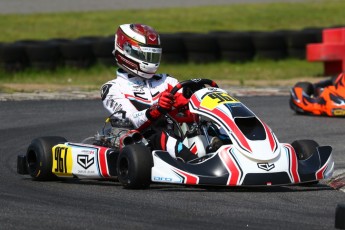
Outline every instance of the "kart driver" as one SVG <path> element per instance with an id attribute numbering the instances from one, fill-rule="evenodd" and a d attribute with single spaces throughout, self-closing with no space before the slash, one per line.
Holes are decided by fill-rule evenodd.
<path id="1" fill-rule="evenodd" d="M 193 153 L 169 132 L 163 129 L 161 124 L 164 113 L 171 111 L 174 108 L 181 109 L 185 108 L 188 101 L 181 93 L 176 93 L 174 97 L 169 91 L 178 83 L 178 80 L 166 74 L 156 74 L 158 68 L 160 64 L 162 50 L 159 35 L 152 27 L 141 24 L 124 24 L 119 26 L 115 35 L 115 46 L 113 52 L 116 61 L 119 68 L 116 73 L 116 78 L 104 84 L 101 89 L 101 97 L 105 108 L 111 113 L 122 110 L 126 112 L 125 115 L 133 124 L 135 129 L 141 132 L 149 130 L 155 130 L 154 134 L 148 137 L 152 149 L 168 151 L 171 156 L 187 162 L 198 157 Z M 189 113 L 186 120 L 192 120 L 193 116 Z M 184 111 L 188 114 L 189 111 Z"/>

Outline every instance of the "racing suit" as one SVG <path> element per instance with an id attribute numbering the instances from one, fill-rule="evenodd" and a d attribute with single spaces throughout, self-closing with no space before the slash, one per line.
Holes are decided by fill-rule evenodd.
<path id="1" fill-rule="evenodd" d="M 122 110 L 126 112 L 126 116 L 140 133 L 152 127 L 155 121 L 149 119 L 147 115 L 147 110 L 153 105 L 157 103 L 160 96 L 163 92 L 172 88 L 179 82 L 174 78 L 166 74 L 156 74 L 150 79 L 146 79 L 129 74 L 120 68 L 117 71 L 117 78 L 107 82 L 101 87 L 101 97 L 104 107 L 112 114 L 117 111 Z M 187 147 L 182 144 L 181 140 L 177 139 L 167 132 L 162 129 L 149 137 L 150 143 L 153 150 L 163 150 L 169 152 L 170 155 L 175 158 L 179 158 L 185 161 L 189 161 L 195 159 L 196 155 L 191 152 Z M 187 100 L 178 92 L 176 102 L 173 107 L 178 107 L 187 102 Z"/>

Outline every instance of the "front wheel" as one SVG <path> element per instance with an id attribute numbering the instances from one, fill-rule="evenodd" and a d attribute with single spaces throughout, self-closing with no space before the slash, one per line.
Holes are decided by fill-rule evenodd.
<path id="1" fill-rule="evenodd" d="M 316 141 L 312 140 L 297 140 L 293 142 L 291 144 L 295 151 L 297 156 L 298 160 L 305 160 L 312 156 L 313 154 L 317 152 L 317 147 L 319 147 L 319 145 Z"/>
<path id="2" fill-rule="evenodd" d="M 142 145 L 133 144 L 135 145 L 128 145 L 123 148 L 118 157 L 117 164 L 117 171 L 118 179 L 124 188 L 131 189 L 143 189 L 149 187 L 151 180 L 151 169 L 153 165 L 153 160 L 152 155 L 150 149 Z"/>
<path id="3" fill-rule="evenodd" d="M 64 143 L 68 141 L 65 138 L 57 136 L 49 136 L 45 137 L 42 137 L 34 139 L 29 146 L 26 153 L 27 166 L 29 174 L 34 180 L 38 180 L 42 181 L 51 180 L 55 179 L 56 177 L 52 172 L 52 147 L 60 143 Z"/>
<path id="4" fill-rule="evenodd" d="M 297 156 L 298 160 L 306 160 L 310 158 L 311 156 L 317 152 L 317 147 L 319 147 L 319 145 L 316 141 L 312 140 L 296 140 L 291 144 L 295 151 Z M 305 182 L 300 185 L 307 185 L 305 186 L 318 184 L 318 183 L 317 179 L 316 181 Z"/>

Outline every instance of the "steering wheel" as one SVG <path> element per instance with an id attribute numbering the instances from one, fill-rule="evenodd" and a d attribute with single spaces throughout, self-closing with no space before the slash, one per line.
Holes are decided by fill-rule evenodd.
<path id="1" fill-rule="evenodd" d="M 192 92 L 187 92 L 191 94 L 190 95 L 184 96 L 189 99 L 194 92 L 205 87 L 205 85 L 209 85 L 213 87 L 219 88 L 217 84 L 212 80 L 206 79 L 190 79 L 192 80 L 187 80 L 179 83 L 171 89 L 170 93 L 173 95 L 175 95 L 179 89 L 183 88 L 183 90 L 188 89 L 192 90 L 190 91 Z M 174 124 L 177 127 L 180 134 L 180 136 L 182 140 L 184 139 L 184 135 L 178 122 L 171 116 L 165 110 L 165 116 L 167 116 Z"/>
<path id="2" fill-rule="evenodd" d="M 170 92 L 171 94 L 175 95 L 177 91 L 181 89 L 182 87 L 184 90 L 188 88 L 194 89 L 193 90 L 192 94 L 193 93 L 198 90 L 205 87 L 205 85 L 209 85 L 213 87 L 219 88 L 217 84 L 213 80 L 207 79 L 190 79 L 192 80 L 187 80 L 179 83 L 175 86 L 174 86 Z M 191 94 L 189 97 L 186 98 L 190 98 Z"/>

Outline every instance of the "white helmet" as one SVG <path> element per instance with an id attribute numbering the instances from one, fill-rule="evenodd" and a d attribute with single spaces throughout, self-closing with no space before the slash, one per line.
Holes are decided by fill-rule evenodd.
<path id="1" fill-rule="evenodd" d="M 115 35 L 115 45 L 113 53 L 115 57 L 117 64 L 126 71 L 132 74 L 148 79 L 153 77 L 157 70 L 159 66 L 161 58 L 162 50 L 160 43 L 160 39 L 158 33 L 152 28 L 146 25 L 138 24 L 123 24 L 125 25 L 120 25 Z"/>

